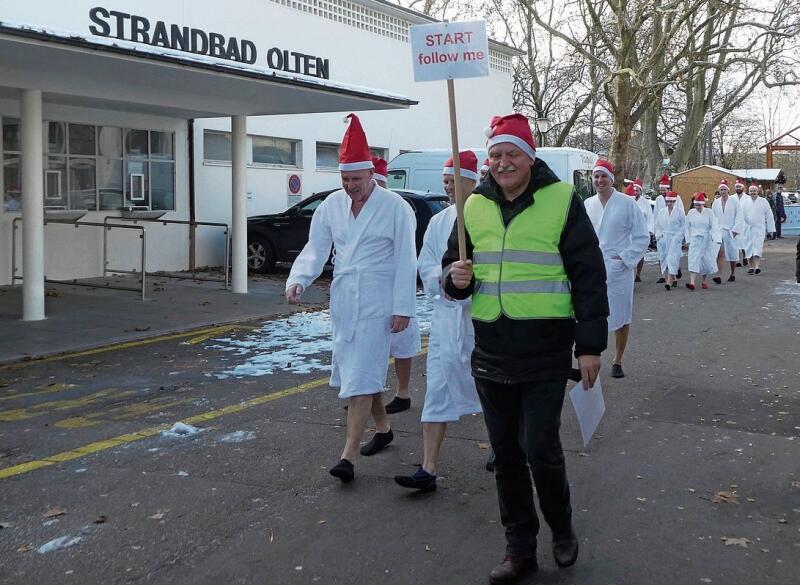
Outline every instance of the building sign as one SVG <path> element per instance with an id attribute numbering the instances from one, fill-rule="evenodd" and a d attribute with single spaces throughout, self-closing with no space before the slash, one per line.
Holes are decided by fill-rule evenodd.
<path id="1" fill-rule="evenodd" d="M 465 22 L 448 22 L 414 26 L 410 27 L 410 36 L 413 58 L 414 78 L 416 82 L 489 76 L 489 54 L 485 21 L 467 21 Z"/>
<path id="2" fill-rule="evenodd" d="M 94 7 L 89 10 L 90 23 L 89 30 L 93 35 L 124 40 L 248 64 L 255 64 L 260 53 L 254 41 L 180 25 L 168 23 L 160 20 L 154 21 L 144 17 L 101 7 Z M 268 67 L 272 69 L 326 79 L 330 79 L 329 59 L 273 47 L 266 52 L 266 60 Z"/>
<path id="3" fill-rule="evenodd" d="M 289 196 L 299 196 L 302 191 L 302 180 L 300 174 L 289 174 L 287 177 L 287 187 Z"/>

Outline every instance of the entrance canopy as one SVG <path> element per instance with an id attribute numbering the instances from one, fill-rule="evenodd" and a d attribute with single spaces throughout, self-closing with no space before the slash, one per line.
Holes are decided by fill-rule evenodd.
<path id="1" fill-rule="evenodd" d="M 117 39 L 99 39 L 0 21 L 0 98 L 18 99 L 17 89 L 34 88 L 43 92 L 44 102 L 162 115 L 187 119 L 239 115 L 261 115 L 356 111 L 405 108 L 418 103 L 405 97 L 371 89 L 234 62 L 158 47 L 152 47 Z"/>

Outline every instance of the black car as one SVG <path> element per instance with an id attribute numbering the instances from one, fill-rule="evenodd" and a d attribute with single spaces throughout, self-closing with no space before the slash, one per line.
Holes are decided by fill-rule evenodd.
<path id="1" fill-rule="evenodd" d="M 319 205 L 334 190 L 317 193 L 298 203 L 281 213 L 255 216 L 248 218 L 248 270 L 260 273 L 273 271 L 276 262 L 293 262 L 307 242 L 313 213 Z M 424 234 L 432 216 L 446 208 L 450 204 L 446 195 L 410 190 L 392 190 L 404 198 L 414 211 L 416 218 L 416 248 L 418 254 L 421 248 Z"/>

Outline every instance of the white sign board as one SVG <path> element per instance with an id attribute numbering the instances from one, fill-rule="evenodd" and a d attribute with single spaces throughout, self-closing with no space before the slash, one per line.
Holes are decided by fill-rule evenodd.
<path id="1" fill-rule="evenodd" d="M 449 22 L 414 26 L 410 27 L 410 32 L 415 82 L 489 76 L 489 54 L 485 21 L 468 21 L 466 22 Z"/>

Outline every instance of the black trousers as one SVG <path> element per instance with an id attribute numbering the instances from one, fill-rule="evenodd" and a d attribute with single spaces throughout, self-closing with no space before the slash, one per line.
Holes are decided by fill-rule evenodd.
<path id="1" fill-rule="evenodd" d="M 560 417 L 565 395 L 566 377 L 562 381 L 515 384 L 503 384 L 483 379 L 475 379 L 491 444 L 496 456 L 495 473 L 501 519 L 506 530 L 507 554 L 518 556 L 535 556 L 539 523 L 534 503 L 531 476 L 536 487 L 540 508 L 545 520 L 555 534 L 565 534 L 571 526 L 570 494 L 560 436 Z"/>

